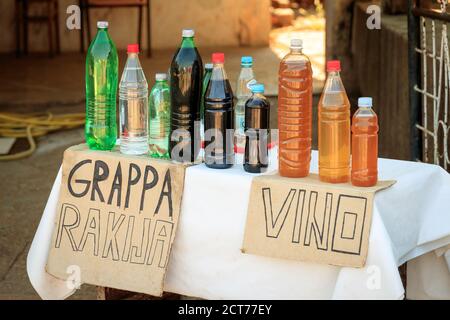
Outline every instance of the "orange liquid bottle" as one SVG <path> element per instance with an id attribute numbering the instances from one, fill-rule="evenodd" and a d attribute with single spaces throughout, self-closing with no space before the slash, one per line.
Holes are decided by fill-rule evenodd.
<path id="1" fill-rule="evenodd" d="M 291 52 L 282 59 L 279 70 L 278 122 L 279 134 L 279 174 L 285 177 L 298 178 L 308 176 L 310 167 L 311 153 L 312 127 L 312 70 L 310 61 L 302 52 L 302 41 L 294 38 L 291 42 Z"/>
<path id="2" fill-rule="evenodd" d="M 321 181 L 331 183 L 341 183 L 348 182 L 350 178 L 350 104 L 340 77 L 339 71 L 341 70 L 339 61 L 329 61 L 327 64 L 328 77 L 319 104 L 318 116 L 319 120 L 318 127 L 318 135 L 319 141 L 318 145 L 319 153 L 319 176 Z"/>
<path id="3" fill-rule="evenodd" d="M 378 180 L 378 169 L 377 165 L 378 159 L 378 133 L 379 129 L 377 116 L 372 108 L 372 98 L 360 98 L 358 102 L 359 108 L 353 117 L 352 124 L 352 161 L 351 180 L 353 185 L 363 187 L 368 187 L 376 185 Z"/>

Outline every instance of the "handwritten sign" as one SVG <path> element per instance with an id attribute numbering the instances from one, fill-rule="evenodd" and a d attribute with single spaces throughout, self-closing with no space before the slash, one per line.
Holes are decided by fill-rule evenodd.
<path id="1" fill-rule="evenodd" d="M 242 252 L 272 257 L 314 262 L 343 266 L 358 267 L 364 267 L 367 255 L 369 234 L 371 225 L 373 202 L 375 192 L 390 187 L 395 181 L 380 181 L 377 186 L 368 188 L 357 188 L 347 184 L 328 184 L 320 182 L 316 174 L 304 179 L 294 179 L 284 178 L 277 175 L 259 176 L 253 179 Z"/>
<path id="2" fill-rule="evenodd" d="M 162 296 L 164 277 L 179 218 L 184 181 L 184 166 L 165 161 L 151 159 L 147 156 L 128 156 L 115 152 L 89 151 L 85 145 L 68 148 L 64 153 L 62 181 L 53 237 L 47 264 L 47 272 L 61 279 L 67 279 L 71 270 L 79 270 L 80 282 L 144 293 L 156 296 Z"/>

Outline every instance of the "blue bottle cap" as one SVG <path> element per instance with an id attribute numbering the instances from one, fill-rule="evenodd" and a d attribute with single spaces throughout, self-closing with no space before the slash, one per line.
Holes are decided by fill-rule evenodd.
<path id="1" fill-rule="evenodd" d="M 254 84 L 250 87 L 252 92 L 255 93 L 264 93 L 265 89 L 264 85 L 260 83 L 256 83 L 258 84 Z"/>
<path id="2" fill-rule="evenodd" d="M 252 65 L 253 63 L 253 58 L 250 56 L 243 56 L 241 59 L 241 64 L 244 65 Z"/>
<path id="3" fill-rule="evenodd" d="M 371 97 L 360 97 L 358 100 L 358 106 L 361 107 L 372 107 L 373 103 L 372 105 L 373 102 Z"/>

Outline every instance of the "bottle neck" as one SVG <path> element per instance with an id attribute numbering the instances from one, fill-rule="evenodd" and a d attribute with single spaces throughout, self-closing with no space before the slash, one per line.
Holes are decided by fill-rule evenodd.
<path id="1" fill-rule="evenodd" d="M 327 81 L 326 82 L 324 91 L 345 91 L 342 81 L 341 82 L 340 72 L 336 71 L 332 71 L 328 73 Z"/>
<path id="2" fill-rule="evenodd" d="M 225 80 L 227 79 L 227 75 L 224 68 L 224 64 L 222 63 L 214 63 L 213 70 L 212 69 L 211 79 L 212 81 L 221 80 Z"/>
<path id="3" fill-rule="evenodd" d="M 265 99 L 264 93 L 258 92 L 253 92 L 253 98 L 264 99 Z"/>
<path id="4" fill-rule="evenodd" d="M 105 39 L 109 39 L 109 35 L 108 30 L 107 28 L 97 28 L 97 31 L 96 38 Z"/>
<path id="5" fill-rule="evenodd" d="M 134 69 L 142 68 L 141 67 L 140 62 L 138 57 L 138 53 L 127 53 L 127 59 L 126 63 L 125 68 Z"/>
<path id="6" fill-rule="evenodd" d="M 340 77 L 340 72 L 338 71 L 332 71 L 328 72 L 328 77 Z"/>
<path id="7" fill-rule="evenodd" d="M 299 47 L 290 47 L 290 53 L 293 54 L 303 54 L 303 48 Z"/>
<path id="8" fill-rule="evenodd" d="M 195 48 L 194 38 L 192 37 L 183 37 L 182 44 L 181 43 L 181 48 Z"/>

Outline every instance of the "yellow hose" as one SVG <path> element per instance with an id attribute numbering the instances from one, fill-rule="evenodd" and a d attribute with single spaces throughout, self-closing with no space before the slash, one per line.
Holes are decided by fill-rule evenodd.
<path id="1" fill-rule="evenodd" d="M 5 113 L 0 113 L 0 137 L 27 138 L 29 145 L 29 149 L 18 153 L 7 155 L 0 155 L 0 161 L 5 160 L 14 160 L 26 157 L 32 154 L 36 149 L 35 137 L 43 136 L 51 132 L 61 130 L 70 129 L 82 126 L 85 124 L 85 113 L 79 113 L 56 115 L 48 112 L 46 113 L 21 114 Z"/>

